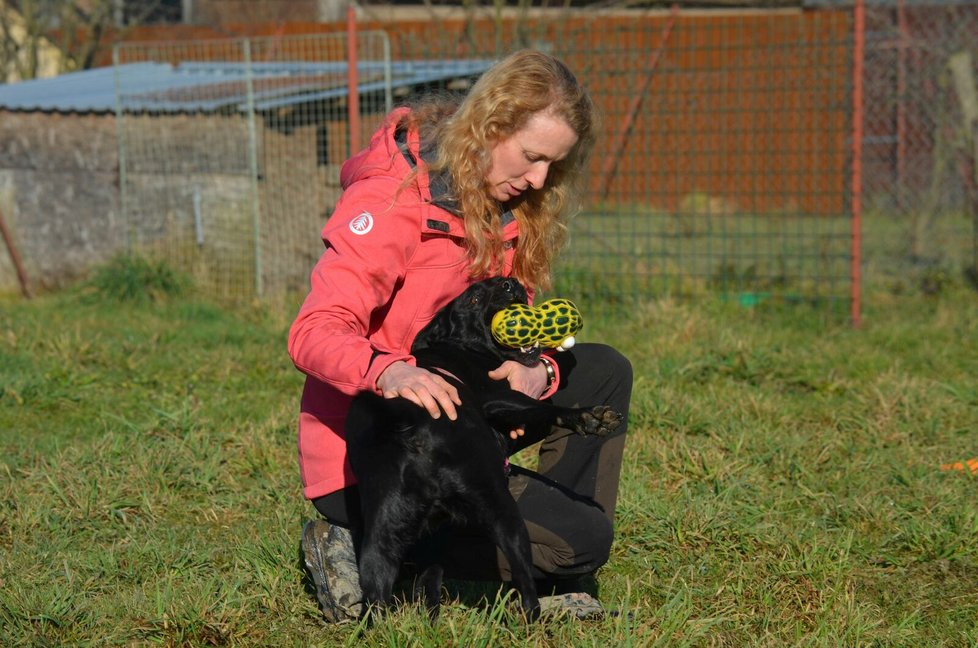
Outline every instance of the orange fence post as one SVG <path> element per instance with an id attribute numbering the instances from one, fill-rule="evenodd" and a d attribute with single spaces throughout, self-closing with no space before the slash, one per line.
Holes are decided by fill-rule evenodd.
<path id="1" fill-rule="evenodd" d="M 347 9 L 347 42 L 348 64 L 348 97 L 347 106 L 349 129 L 350 152 L 351 156 L 360 150 L 360 121 L 358 79 L 358 56 L 357 52 L 356 9 L 352 2 Z"/>
<path id="2" fill-rule="evenodd" d="M 19 253 L 14 243 L 12 235 L 9 230 L 1 212 L 0 215 L 0 234 L 3 238 L 16 272 L 24 297 L 29 298 L 32 296 L 27 276 Z"/>
<path id="3" fill-rule="evenodd" d="M 862 213 L 861 198 L 862 187 L 863 81 L 865 30 L 865 13 L 864 0 L 856 0 L 854 9 L 853 77 L 852 146 L 851 209 L 851 295 L 850 314 L 852 326 L 858 327 L 861 322 L 861 218 Z"/>

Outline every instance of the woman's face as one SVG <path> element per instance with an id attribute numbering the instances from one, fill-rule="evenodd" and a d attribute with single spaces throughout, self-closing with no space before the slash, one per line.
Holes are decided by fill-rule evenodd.
<path id="1" fill-rule="evenodd" d="M 507 202 L 517 197 L 529 188 L 540 189 L 545 183 L 551 164 L 566 157 L 578 140 L 577 135 L 563 119 L 545 111 L 533 114 L 524 127 L 507 138 L 496 143 L 490 151 L 491 164 L 487 177 L 491 197 L 501 202 Z"/>

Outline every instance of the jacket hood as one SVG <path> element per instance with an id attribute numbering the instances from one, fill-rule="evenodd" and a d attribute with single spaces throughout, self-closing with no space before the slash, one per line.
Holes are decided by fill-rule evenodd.
<path id="1" fill-rule="evenodd" d="M 343 189 L 347 189 L 354 182 L 375 177 L 386 177 L 401 181 L 411 172 L 412 168 L 404 156 L 395 139 L 398 124 L 408 112 L 408 108 L 400 108 L 391 112 L 385 119 L 384 123 L 373 135 L 368 145 L 341 165 L 340 182 Z M 427 172 L 422 168 L 418 175 L 418 185 L 427 189 Z M 418 147 L 417 134 L 408 138 L 408 146 L 414 145 L 412 153 L 417 156 Z M 431 199 L 426 190 L 422 195 L 422 199 Z"/>
<path id="2" fill-rule="evenodd" d="M 341 167 L 340 180 L 343 190 L 362 180 L 382 177 L 395 180 L 400 184 L 418 166 L 417 173 L 404 191 L 413 191 L 423 205 L 438 207 L 443 213 L 432 219 L 430 209 L 423 209 L 422 230 L 427 233 L 438 232 L 464 237 L 464 227 L 457 203 L 452 196 L 449 179 L 445 176 L 430 176 L 422 155 L 419 135 L 415 129 L 399 129 L 399 124 L 411 109 L 403 107 L 394 110 L 386 117 L 383 124 L 373 135 L 367 147 L 347 160 Z M 504 229 L 503 235 L 506 240 L 516 237 L 515 218 L 509 210 L 502 210 L 501 219 Z"/>

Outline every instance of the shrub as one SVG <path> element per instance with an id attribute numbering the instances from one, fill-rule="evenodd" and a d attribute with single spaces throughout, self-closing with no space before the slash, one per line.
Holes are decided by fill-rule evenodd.
<path id="1" fill-rule="evenodd" d="M 175 296 L 184 292 L 189 286 L 189 280 L 177 273 L 163 261 L 152 261 L 139 256 L 124 255 L 115 258 L 106 265 L 98 269 L 88 285 L 94 293 L 104 298 L 122 301 L 157 301 L 162 298 Z"/>

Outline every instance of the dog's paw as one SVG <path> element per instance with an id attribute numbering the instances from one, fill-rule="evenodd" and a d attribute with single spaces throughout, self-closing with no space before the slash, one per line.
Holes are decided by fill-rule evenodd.
<path id="1" fill-rule="evenodd" d="M 581 434 L 591 434 L 599 436 L 606 435 L 618 427 L 623 419 L 623 415 L 607 406 L 596 406 L 589 409 L 581 410 L 574 420 L 564 420 L 564 424 Z"/>

